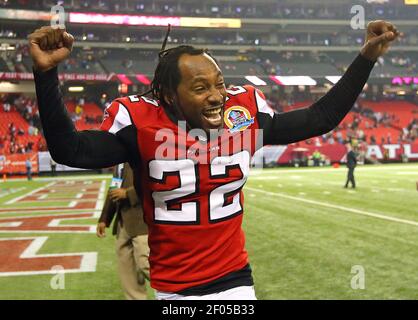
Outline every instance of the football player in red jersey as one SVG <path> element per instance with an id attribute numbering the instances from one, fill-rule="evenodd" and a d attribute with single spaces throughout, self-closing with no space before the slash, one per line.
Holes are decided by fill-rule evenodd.
<path id="1" fill-rule="evenodd" d="M 117 99 L 106 109 L 101 131 L 76 131 L 66 111 L 59 87 L 57 65 L 69 56 L 74 38 L 63 30 L 46 27 L 37 30 L 29 36 L 30 50 L 33 61 L 37 96 L 43 128 L 50 152 L 57 162 L 81 168 L 101 168 L 128 161 L 135 172 L 135 187 L 143 197 L 144 218 L 149 228 L 151 286 L 157 290 L 157 299 L 255 299 L 251 270 L 245 246 L 245 238 L 241 227 L 243 212 L 243 187 L 248 176 L 251 156 L 262 144 L 286 144 L 320 135 L 335 128 L 351 108 L 365 84 L 377 58 L 386 52 L 399 33 L 393 25 L 384 21 L 375 21 L 368 25 L 365 44 L 340 81 L 323 97 L 308 108 L 277 114 L 268 107 L 262 92 L 250 86 L 236 87 L 226 90 L 222 73 L 216 61 L 207 51 L 188 46 L 182 46 L 162 51 L 152 84 L 151 97 L 137 95 Z"/>

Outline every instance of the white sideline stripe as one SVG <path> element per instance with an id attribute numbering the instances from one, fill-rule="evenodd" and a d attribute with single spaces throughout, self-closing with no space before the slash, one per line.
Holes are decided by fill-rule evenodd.
<path id="1" fill-rule="evenodd" d="M 5 203 L 6 205 L 15 203 L 16 202 L 22 199 L 39 191 L 47 188 L 56 183 L 54 182 L 52 182 L 48 184 L 39 188 L 33 190 L 21 196 L 14 198 L 10 200 Z"/>
<path id="2" fill-rule="evenodd" d="M 104 200 L 105 196 L 106 182 L 105 180 L 102 180 L 99 190 L 98 196 L 98 200 Z"/>
<path id="3" fill-rule="evenodd" d="M 283 194 L 279 193 L 276 193 L 249 187 L 246 187 L 245 190 L 249 190 L 251 191 L 263 193 L 267 195 L 275 196 L 307 203 L 322 206 L 336 209 L 350 212 L 358 214 L 372 217 L 385 220 L 401 223 L 418 226 L 418 222 L 404 219 L 397 218 L 380 214 L 368 212 L 367 211 L 350 208 L 332 204 L 296 197 Z"/>
<path id="4" fill-rule="evenodd" d="M 97 199 L 97 202 L 95 208 L 95 212 L 94 216 L 95 218 L 99 218 L 100 217 L 100 213 L 104 205 L 104 201 L 106 184 L 106 180 L 102 180 Z"/>
<path id="5" fill-rule="evenodd" d="M 81 256 L 80 268 L 76 269 L 65 269 L 59 273 L 71 273 L 92 272 L 96 271 L 98 252 L 79 252 L 63 254 L 37 254 L 48 238 L 47 236 L 41 236 L 39 237 L 30 237 L 8 238 L 0 238 L 0 241 L 13 240 L 33 240 L 33 242 L 24 250 L 20 256 L 21 259 L 41 258 L 46 257 L 54 257 L 77 256 Z M 9 276 L 34 275 L 45 274 L 57 274 L 57 271 L 53 270 L 43 271 L 33 271 L 11 272 L 0 272 L 0 277 Z"/>
<path id="6" fill-rule="evenodd" d="M 40 196 L 39 195 L 38 200 L 46 199 L 48 196 L 48 194 L 44 194 Z"/>

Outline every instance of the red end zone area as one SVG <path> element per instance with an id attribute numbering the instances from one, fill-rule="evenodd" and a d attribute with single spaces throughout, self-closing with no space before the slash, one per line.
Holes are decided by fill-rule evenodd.
<path id="1" fill-rule="evenodd" d="M 68 179 L 64 180 L 53 180 L 47 181 L 40 187 L 30 190 L 29 183 L 24 193 L 16 192 L 15 197 L 3 201 L 0 210 L 0 277 L 46 274 L 55 274 L 55 267 L 59 266 L 62 273 L 90 272 L 96 271 L 98 252 L 65 252 L 67 246 L 63 245 L 63 251 L 58 253 L 41 253 L 46 244 L 55 241 L 53 234 L 89 234 L 94 238 L 95 224 L 91 224 L 91 219 L 97 218 L 102 207 L 106 186 L 106 179 L 90 179 L 86 177 L 81 180 Z M 57 248 L 57 243 L 52 243 L 53 248 Z M 90 220 L 83 223 L 86 218 Z"/>

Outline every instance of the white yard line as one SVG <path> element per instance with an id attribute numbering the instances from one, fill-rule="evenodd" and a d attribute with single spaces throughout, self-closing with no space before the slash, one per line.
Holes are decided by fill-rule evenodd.
<path id="1" fill-rule="evenodd" d="M 26 189 L 26 187 L 19 187 L 21 188 L 11 189 L 5 192 L 0 194 L 0 198 L 7 196 L 11 194 L 19 192 Z"/>
<path id="2" fill-rule="evenodd" d="M 266 195 L 274 196 L 302 202 L 320 206 L 341 210 L 353 213 L 371 217 L 389 221 L 407 224 L 409 225 L 418 226 L 418 222 L 404 219 L 397 218 L 385 215 L 352 208 L 336 205 L 324 202 L 321 202 L 304 198 L 297 197 L 275 192 L 271 192 L 264 190 L 248 187 L 246 187 L 245 190 L 262 193 Z M 277 199 L 271 199 L 275 201 Z"/>
<path id="3" fill-rule="evenodd" d="M 67 207 L 71 208 L 75 207 L 78 203 L 77 201 L 71 201 L 68 205 Z"/>
<path id="4" fill-rule="evenodd" d="M 25 194 L 18 197 L 14 198 L 10 200 L 5 203 L 6 205 L 15 203 L 16 202 L 22 199 L 39 191 L 47 188 L 56 183 L 54 182 L 52 182 L 48 184 L 39 188 L 33 190 Z"/>

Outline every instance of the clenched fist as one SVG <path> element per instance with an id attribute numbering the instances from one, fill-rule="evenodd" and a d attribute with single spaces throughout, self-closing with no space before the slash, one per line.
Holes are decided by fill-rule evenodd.
<path id="1" fill-rule="evenodd" d="M 53 68 L 66 59 L 70 55 L 74 41 L 74 37 L 63 29 L 56 29 L 49 26 L 45 26 L 36 30 L 28 36 L 29 42 L 30 52 L 34 65 L 35 69 L 43 72 Z"/>
<path id="2" fill-rule="evenodd" d="M 379 57 L 386 53 L 389 48 L 391 43 L 398 38 L 401 34 L 394 25 L 388 22 L 381 20 L 377 20 L 369 23 L 367 27 L 365 43 L 361 50 L 361 54 L 366 58 L 371 61 L 376 61 L 378 57 Z"/>

